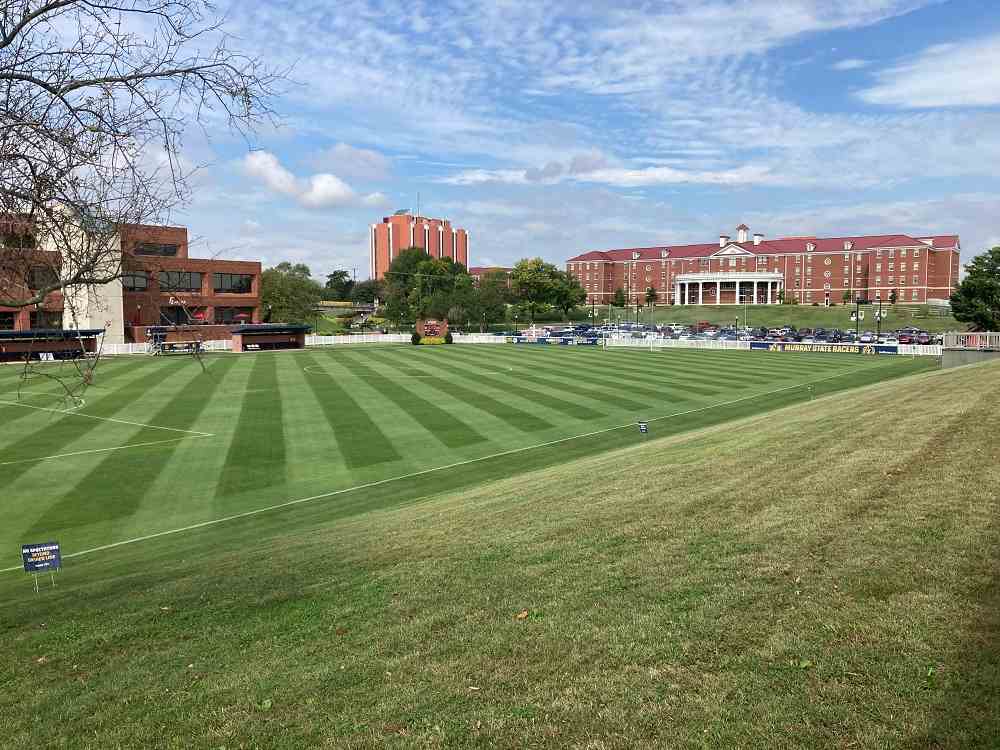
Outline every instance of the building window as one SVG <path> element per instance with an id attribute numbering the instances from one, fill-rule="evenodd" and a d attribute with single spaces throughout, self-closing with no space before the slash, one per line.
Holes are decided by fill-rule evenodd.
<path id="1" fill-rule="evenodd" d="M 919 277 L 916 275 L 915 274 L 912 278 L 912 283 L 914 284 L 918 284 L 919 282 Z"/>
<path id="2" fill-rule="evenodd" d="M 918 298 L 918 291 L 914 289 L 911 293 L 911 299 L 913 300 L 917 300 Z"/>
<path id="3" fill-rule="evenodd" d="M 44 310 L 38 310 L 30 312 L 30 327 L 33 329 L 62 329 L 62 313 Z"/>
<path id="4" fill-rule="evenodd" d="M 918 271 L 919 269 L 919 263 L 915 262 L 914 264 L 913 262 L 913 271 Z"/>
<path id="5" fill-rule="evenodd" d="M 881 283 L 881 278 L 880 276 L 876 276 L 875 279 L 876 285 L 882 284 Z"/>
<path id="6" fill-rule="evenodd" d="M 152 243 L 139 243 L 135 249 L 135 254 L 139 255 L 165 257 L 175 257 L 178 253 L 178 245 L 174 244 Z"/>
<path id="7" fill-rule="evenodd" d="M 216 293 L 247 294 L 251 292 L 252 287 L 253 275 L 249 274 L 213 273 L 213 288 Z"/>
<path id="8" fill-rule="evenodd" d="M 877 262 L 875 268 L 876 272 L 881 272 L 882 268 L 882 264 Z"/>
<path id="9" fill-rule="evenodd" d="M 247 322 L 252 320 L 253 309 L 248 307 L 215 307 L 214 319 L 216 324 L 230 324 L 234 323 Z"/>
<path id="10" fill-rule="evenodd" d="M 832 263 L 832 258 L 828 256 L 827 256 L 824 261 L 824 264 L 827 265 L 831 265 Z"/>
<path id="11" fill-rule="evenodd" d="M 895 256 L 895 249 L 891 248 L 890 248 L 888 252 L 890 258 L 894 258 Z"/>
<path id="12" fill-rule="evenodd" d="M 907 255 L 907 250 L 904 248 L 905 249 L 901 249 L 900 253 L 901 257 L 906 257 Z"/>
<path id="13" fill-rule="evenodd" d="M 849 261 L 850 259 L 850 253 L 844 253 L 843 256 L 843 260 L 845 261 Z"/>
<path id="14" fill-rule="evenodd" d="M 877 248 L 875 252 L 876 257 L 880 257 L 882 256 L 882 252 L 881 248 Z"/>
<path id="15" fill-rule="evenodd" d="M 843 281 L 843 285 L 846 289 L 849 285 L 849 283 L 847 279 L 844 279 Z"/>
<path id="16" fill-rule="evenodd" d="M 161 292 L 185 291 L 190 292 L 201 292 L 202 273 L 198 272 L 180 271 L 161 271 L 159 274 L 159 281 Z"/>
<path id="17" fill-rule="evenodd" d="M 824 289 L 827 290 L 831 289 L 831 284 L 827 283 L 824 284 Z"/>
<path id="18" fill-rule="evenodd" d="M 0 312 L 0 330 L 13 330 L 15 323 L 15 312 Z"/>
<path id="19" fill-rule="evenodd" d="M 829 271 L 825 271 L 824 274 L 824 278 L 830 278 L 831 276 L 831 272 Z"/>
<path id="20" fill-rule="evenodd" d="M 889 275 L 888 277 L 888 281 L 889 283 L 893 283 L 894 281 L 894 275 Z"/>
<path id="21" fill-rule="evenodd" d="M 920 250 L 918 249 L 914 249 L 912 255 L 913 253 L 913 257 L 918 257 L 920 253 Z"/>
<path id="22" fill-rule="evenodd" d="M 58 273 L 54 269 L 44 266 L 33 266 L 29 268 L 28 281 L 28 285 L 31 290 L 37 290 L 58 285 L 59 281 Z"/>
<path id="23" fill-rule="evenodd" d="M 147 291 L 149 283 L 149 276 L 148 272 L 144 270 L 134 271 L 123 274 L 122 279 L 123 286 L 126 291 Z"/>
<path id="24" fill-rule="evenodd" d="M 888 265 L 888 270 L 893 272 L 895 264 L 892 262 L 891 261 Z"/>
<path id="25" fill-rule="evenodd" d="M 907 264 L 905 263 L 901 263 L 900 266 L 900 270 L 905 273 Z"/>

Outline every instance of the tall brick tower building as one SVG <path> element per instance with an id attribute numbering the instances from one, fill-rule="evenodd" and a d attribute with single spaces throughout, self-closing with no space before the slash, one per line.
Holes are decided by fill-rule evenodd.
<path id="1" fill-rule="evenodd" d="M 412 215 L 409 211 L 400 211 L 391 216 L 384 217 L 381 222 L 370 226 L 370 270 L 372 279 L 382 279 L 390 264 L 404 248 L 421 247 L 433 258 L 447 257 L 468 267 L 468 233 L 465 229 L 453 227 L 448 219 L 438 219 Z"/>

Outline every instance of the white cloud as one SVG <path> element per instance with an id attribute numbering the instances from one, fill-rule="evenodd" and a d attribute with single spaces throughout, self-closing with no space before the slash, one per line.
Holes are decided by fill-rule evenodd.
<path id="1" fill-rule="evenodd" d="M 298 182 L 293 174 L 283 167 L 274 155 L 265 151 L 253 151 L 244 158 L 243 165 L 247 174 L 258 179 L 274 191 L 288 195 L 297 195 L 300 190 Z"/>
<path id="2" fill-rule="evenodd" d="M 865 101 L 874 104 L 910 108 L 994 106 L 1000 104 L 1000 34 L 961 44 L 937 45 L 927 48 L 914 58 L 879 73 L 877 84 L 860 92 L 858 96 Z"/>
<path id="3" fill-rule="evenodd" d="M 391 168 L 391 160 L 384 155 L 373 150 L 354 147 L 348 144 L 341 142 L 321 150 L 314 154 L 309 161 L 312 166 L 317 169 L 331 171 L 347 179 L 378 180 L 385 179 L 389 175 Z"/>
<path id="4" fill-rule="evenodd" d="M 870 65 L 870 61 L 856 58 L 850 58 L 841 60 L 831 66 L 832 69 L 840 71 L 848 71 L 863 68 Z"/>
<path id="5" fill-rule="evenodd" d="M 308 208 L 330 208 L 354 205 L 381 206 L 387 202 L 383 193 L 373 193 L 366 196 L 359 196 L 349 185 L 334 174 L 326 173 L 315 174 L 306 179 L 298 178 L 282 165 L 275 155 L 266 151 L 253 151 L 244 158 L 242 165 L 245 173 L 258 179 L 274 191 L 294 198 Z"/>

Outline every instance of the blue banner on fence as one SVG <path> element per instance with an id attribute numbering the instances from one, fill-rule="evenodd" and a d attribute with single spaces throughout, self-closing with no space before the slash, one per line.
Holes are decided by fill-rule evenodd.
<path id="1" fill-rule="evenodd" d="M 898 347 L 894 345 L 854 344 L 815 344 L 788 342 L 751 341 L 749 347 L 753 350 L 775 351 L 782 352 L 833 353 L 876 354 L 898 354 Z"/>
<path id="2" fill-rule="evenodd" d="M 22 545 L 21 550 L 23 563 L 25 572 L 39 572 L 53 570 L 61 568 L 61 554 L 59 545 L 56 541 L 34 544 Z"/>
<path id="3" fill-rule="evenodd" d="M 598 346 L 599 337 L 538 337 L 516 336 L 507 336 L 505 339 L 506 343 L 520 344 L 561 345 L 567 345 L 578 346 L 582 345 L 591 346 Z"/>

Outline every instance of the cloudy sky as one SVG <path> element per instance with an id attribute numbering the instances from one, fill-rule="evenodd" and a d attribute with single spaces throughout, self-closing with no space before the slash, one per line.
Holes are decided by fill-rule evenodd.
<path id="1" fill-rule="evenodd" d="M 283 121 L 246 142 L 223 133 L 188 138 L 189 158 L 205 165 L 191 206 L 171 219 L 189 226 L 201 254 L 307 262 L 317 276 L 341 267 L 368 276 L 368 226 L 397 209 L 419 207 L 425 215 L 445 217 L 470 231 L 471 265 L 508 264 L 529 254 L 557 262 L 586 249 L 708 241 L 744 222 L 767 236 L 875 233 L 960 233 L 965 260 L 1000 239 L 1000 19 L 995 0 L 572 0 L 386 0 L 242 0 L 227 9 L 227 28 L 240 48 L 294 69 L 277 106 Z"/>

